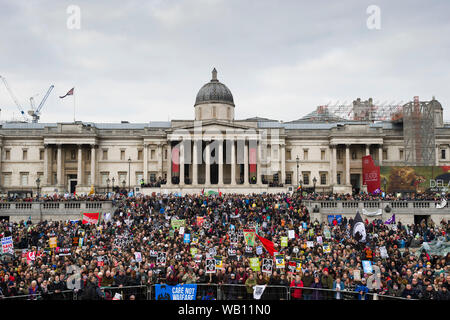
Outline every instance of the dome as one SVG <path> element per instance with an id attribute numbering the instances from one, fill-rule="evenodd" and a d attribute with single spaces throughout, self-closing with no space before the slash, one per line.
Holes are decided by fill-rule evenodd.
<path id="1" fill-rule="evenodd" d="M 217 72 L 215 67 L 212 72 L 212 78 L 210 82 L 205 84 L 199 91 L 196 97 L 196 101 L 194 107 L 201 104 L 214 103 L 219 103 L 226 104 L 230 105 L 234 107 L 234 103 L 232 94 L 228 87 L 220 82 L 217 78 Z"/>

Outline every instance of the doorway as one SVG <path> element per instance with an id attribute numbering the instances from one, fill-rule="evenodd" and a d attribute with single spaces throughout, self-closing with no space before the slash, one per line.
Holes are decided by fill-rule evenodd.
<path id="1" fill-rule="evenodd" d="M 350 180 L 352 187 L 352 191 L 353 189 L 354 193 L 359 193 L 360 191 L 360 174 L 351 174 L 350 176 Z"/>
<path id="2" fill-rule="evenodd" d="M 416 225 L 421 223 L 423 219 L 424 219 L 427 226 L 430 218 L 430 215 L 414 215 L 414 224 L 416 224 Z"/>
<path id="3" fill-rule="evenodd" d="M 71 194 L 75 193 L 77 184 L 77 175 L 75 174 L 70 174 L 66 177 L 68 178 L 69 191 Z"/>

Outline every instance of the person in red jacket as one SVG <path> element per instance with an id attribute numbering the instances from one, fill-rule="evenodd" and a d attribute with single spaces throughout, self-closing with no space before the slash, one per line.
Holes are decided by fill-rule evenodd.
<path id="1" fill-rule="evenodd" d="M 303 283 L 301 279 L 300 275 L 296 275 L 295 280 L 292 280 L 290 287 L 294 287 L 296 288 L 291 291 L 291 295 L 292 299 L 299 300 L 302 298 L 302 289 L 296 289 L 299 288 L 303 288 Z"/>

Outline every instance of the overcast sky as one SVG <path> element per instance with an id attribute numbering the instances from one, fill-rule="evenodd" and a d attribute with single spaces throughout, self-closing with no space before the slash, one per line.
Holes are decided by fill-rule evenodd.
<path id="1" fill-rule="evenodd" d="M 450 0 L 369 1 L 361 0 L 338 1 L 200 0 L 98 1 L 34 1 L 0 0 L 0 74 L 6 78 L 25 110 L 29 109 L 31 95 L 39 102 L 52 83 L 55 87 L 42 111 L 41 122 L 73 122 L 73 98 L 58 99 L 71 88 L 76 87 L 76 120 L 99 122 L 143 122 L 173 119 L 193 119 L 195 97 L 201 86 L 210 80 L 212 67 L 217 67 L 219 80 L 228 86 L 233 94 L 236 107 L 236 119 L 258 116 L 287 121 L 300 118 L 320 105 L 350 102 L 358 97 L 383 102 L 407 102 L 417 95 L 422 100 L 430 100 L 433 94 L 444 106 L 444 118 L 450 120 L 450 18 Z M 1 120 L 9 120 L 20 113 L 2 83 L 0 83 Z M 81 29 L 67 28 L 68 5 L 77 5 L 81 11 Z M 380 7 L 380 29 L 369 29 L 366 22 L 370 15 L 366 11 L 371 4 Z"/>

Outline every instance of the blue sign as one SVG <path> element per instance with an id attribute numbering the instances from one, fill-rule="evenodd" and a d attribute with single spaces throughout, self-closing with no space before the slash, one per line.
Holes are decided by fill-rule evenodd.
<path id="1" fill-rule="evenodd" d="M 328 215 L 328 220 L 329 224 L 333 224 L 332 223 L 334 219 L 335 217 L 336 219 L 338 224 L 340 224 L 342 221 L 342 215 Z"/>
<path id="2" fill-rule="evenodd" d="M 185 233 L 184 236 L 184 243 L 190 243 L 190 234 Z"/>
<path id="3" fill-rule="evenodd" d="M 365 274 L 366 273 L 373 273 L 373 269 L 371 261 L 365 260 L 363 260 L 362 263 L 363 269 Z"/>
<path id="4" fill-rule="evenodd" d="M 155 284 L 155 299 L 158 300 L 195 300 L 197 292 L 197 284 L 190 284 L 178 285 L 174 286 L 161 284 Z"/>
<path id="5" fill-rule="evenodd" d="M 302 222 L 302 225 L 303 229 L 307 229 L 307 223 L 306 222 Z"/>

